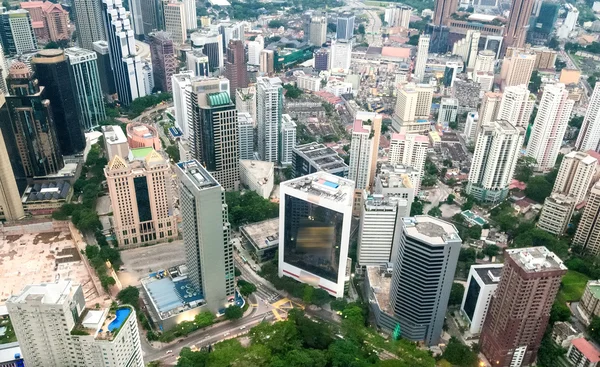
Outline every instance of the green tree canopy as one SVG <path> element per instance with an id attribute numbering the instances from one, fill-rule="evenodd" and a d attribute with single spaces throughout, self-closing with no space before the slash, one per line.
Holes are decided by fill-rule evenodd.
<path id="1" fill-rule="evenodd" d="M 449 300 L 449 305 L 459 305 L 461 304 L 465 289 L 464 285 L 463 284 L 454 282 L 452 285 Z"/>
<path id="2" fill-rule="evenodd" d="M 236 305 L 231 305 L 225 309 L 225 318 L 229 320 L 233 320 L 242 318 L 243 314 L 243 312 L 242 308 Z"/>

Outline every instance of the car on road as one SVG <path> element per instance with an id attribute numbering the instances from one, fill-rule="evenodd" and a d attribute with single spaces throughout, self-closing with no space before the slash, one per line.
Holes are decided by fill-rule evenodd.
<path id="1" fill-rule="evenodd" d="M 238 329 L 242 330 L 246 329 L 246 326 L 243 326 Z"/>
<path id="2" fill-rule="evenodd" d="M 226 333 L 224 333 L 223 336 L 226 337 L 230 335 L 230 333 L 228 332 Z"/>
<path id="3" fill-rule="evenodd" d="M 171 350 L 167 350 L 166 354 L 168 355 L 173 353 L 173 351 Z"/>

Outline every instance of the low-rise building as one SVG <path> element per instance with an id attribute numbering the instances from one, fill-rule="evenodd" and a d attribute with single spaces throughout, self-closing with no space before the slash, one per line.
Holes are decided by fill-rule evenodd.
<path id="1" fill-rule="evenodd" d="M 260 222 L 250 224 L 240 227 L 240 232 L 244 240 L 244 244 L 247 250 L 251 251 L 257 262 L 263 262 L 274 258 L 279 245 L 279 218 L 273 218 Z"/>
<path id="2" fill-rule="evenodd" d="M 295 178 L 319 171 L 325 171 L 340 177 L 348 177 L 349 167 L 339 155 L 336 151 L 320 143 L 314 142 L 297 146 L 292 149 L 292 161 L 293 177 Z"/>
<path id="3" fill-rule="evenodd" d="M 567 353 L 567 359 L 571 362 L 573 366 L 580 367 L 595 367 L 599 365 L 600 361 L 600 350 L 593 344 L 584 338 L 580 338 L 572 341 L 571 345 Z"/>
<path id="4" fill-rule="evenodd" d="M 122 157 L 127 157 L 129 153 L 129 147 L 127 138 L 125 134 L 120 126 L 115 126 L 109 125 L 107 126 L 102 126 L 102 131 L 104 136 L 104 140 L 105 146 L 109 161 L 113 159 L 115 155 Z"/>
<path id="5" fill-rule="evenodd" d="M 467 284 L 460 309 L 462 314 L 468 321 L 470 325 L 468 330 L 471 335 L 478 335 L 481 331 L 492 298 L 499 283 L 503 265 L 501 264 L 487 264 L 483 265 L 472 265 L 467 280 Z"/>
<path id="6" fill-rule="evenodd" d="M 569 348 L 569 347 L 574 339 L 582 338 L 584 335 L 583 333 L 576 330 L 571 323 L 567 322 L 556 322 L 553 327 L 551 336 L 553 341 L 559 345 L 563 348 Z"/>
<path id="7" fill-rule="evenodd" d="M 272 162 L 259 161 L 255 160 L 240 160 L 240 177 L 241 183 L 251 190 L 256 192 L 263 198 L 268 199 L 270 196 L 274 186 L 274 163 Z"/>
<path id="8" fill-rule="evenodd" d="M 587 282 L 584 292 L 580 301 L 578 305 L 578 309 L 580 314 L 583 318 L 587 326 L 593 318 L 593 317 L 600 316 L 600 280 L 591 280 Z"/>
<path id="9" fill-rule="evenodd" d="M 127 133 L 127 137 L 128 143 L 130 148 L 150 147 L 157 151 L 161 150 L 161 144 L 158 132 L 155 128 L 149 125 L 141 123 L 131 123 L 126 126 Z"/>
<path id="10" fill-rule="evenodd" d="M 58 210 L 66 203 L 70 202 L 73 194 L 73 190 L 71 184 L 67 181 L 50 181 L 52 182 L 37 183 L 28 186 L 22 196 L 21 199 L 24 211 L 34 216 L 47 216 Z"/>

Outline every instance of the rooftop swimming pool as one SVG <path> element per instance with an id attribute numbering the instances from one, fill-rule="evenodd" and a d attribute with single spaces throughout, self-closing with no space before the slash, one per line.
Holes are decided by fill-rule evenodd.
<path id="1" fill-rule="evenodd" d="M 125 308 L 120 308 L 116 310 L 116 317 L 108 326 L 108 330 L 111 332 L 120 328 L 130 314 L 132 310 L 128 307 L 123 307 Z"/>

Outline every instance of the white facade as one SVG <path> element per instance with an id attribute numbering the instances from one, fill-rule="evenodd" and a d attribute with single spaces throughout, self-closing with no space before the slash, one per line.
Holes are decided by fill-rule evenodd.
<path id="1" fill-rule="evenodd" d="M 422 34 L 419 38 L 417 49 L 417 54 L 415 62 L 414 73 L 416 81 L 422 82 L 425 74 L 425 69 L 428 57 L 428 52 L 430 40 L 430 36 Z"/>
<path id="2" fill-rule="evenodd" d="M 240 160 L 250 160 L 254 159 L 254 123 L 252 118 L 249 113 L 245 112 L 238 112 L 239 134 L 239 144 Z M 242 181 L 243 184 L 243 178 Z"/>
<path id="3" fill-rule="evenodd" d="M 340 80 L 330 80 L 325 87 L 324 90 L 325 91 L 334 95 L 338 97 L 344 94 L 349 94 L 353 92 L 353 87 L 352 83 L 339 81 Z"/>
<path id="4" fill-rule="evenodd" d="M 569 94 L 563 83 L 546 85 L 539 105 L 538 111 L 529 140 L 526 152 L 527 156 L 535 158 L 537 162 L 536 169 L 540 171 L 545 171 L 550 170 L 554 167 L 571 114 L 574 105 L 574 101 L 568 98 Z"/>
<path id="5" fill-rule="evenodd" d="M 175 124 L 183 134 L 183 138 L 187 140 L 189 137 L 189 130 L 188 107 L 191 103 L 190 99 L 191 95 L 191 80 L 194 76 L 193 71 L 187 71 L 179 74 L 174 74 L 171 78 L 175 115 Z"/>
<path id="6" fill-rule="evenodd" d="M 431 107 L 433 95 L 433 90 L 432 86 L 421 84 L 416 85 L 411 83 L 406 85 L 401 89 L 397 91 L 397 97 L 393 119 L 393 128 L 397 131 L 405 131 L 409 133 L 422 133 L 430 131 L 429 117 L 431 112 Z"/>
<path id="7" fill-rule="evenodd" d="M 527 128 L 536 101 L 536 97 L 530 93 L 526 85 L 519 85 L 517 86 L 510 86 L 505 88 L 503 93 L 501 102 L 495 119 L 509 121 L 513 126 Z"/>
<path id="8" fill-rule="evenodd" d="M 195 0 L 183 0 L 183 2 L 185 6 L 185 14 L 186 18 L 185 21 L 187 30 L 193 30 L 197 28 L 198 28 L 196 2 Z"/>
<path id="9" fill-rule="evenodd" d="M 246 186 L 251 190 L 257 193 L 265 199 L 269 199 L 274 187 L 274 165 L 272 162 L 268 162 L 252 160 L 240 160 L 240 175 L 241 183 Z"/>
<path id="10" fill-rule="evenodd" d="M 310 23 L 310 33 L 309 31 L 310 42 L 314 45 L 319 47 L 327 41 L 327 36 L 326 38 L 327 30 L 327 17 L 319 16 L 311 18 Z"/>
<path id="11" fill-rule="evenodd" d="M 448 127 L 449 123 L 452 123 L 456 121 L 459 106 L 457 98 L 442 98 L 441 101 L 438 116 L 438 123 L 442 124 L 444 127 Z"/>
<path id="12" fill-rule="evenodd" d="M 454 43 L 452 54 L 455 55 L 461 56 L 464 62 L 465 69 L 472 69 L 475 67 L 476 61 L 478 54 L 478 46 L 481 33 L 477 31 L 467 30 L 466 37 Z"/>
<path id="13" fill-rule="evenodd" d="M 287 114 L 283 114 L 282 117 L 281 130 L 280 128 L 281 150 L 279 156 L 281 165 L 292 165 L 292 153 L 293 149 L 296 145 L 296 123 L 292 120 L 291 116 Z"/>
<path id="14" fill-rule="evenodd" d="M 469 332 L 472 336 L 480 334 L 492 297 L 496 290 L 500 277 L 503 264 L 486 264 L 484 265 L 472 265 L 468 276 L 467 283 L 460 309 L 462 314 L 467 317 L 470 323 Z M 471 288 L 479 290 L 471 292 Z"/>
<path id="15" fill-rule="evenodd" d="M 331 44 L 330 58 L 329 69 L 332 73 L 341 73 L 345 74 L 349 72 L 350 67 L 351 63 L 351 55 L 352 51 L 353 41 L 332 41 Z"/>
<path id="16" fill-rule="evenodd" d="M 165 30 L 170 33 L 174 44 L 183 44 L 187 39 L 187 33 L 186 14 L 185 12 L 186 8 L 186 4 L 179 2 L 177 3 L 167 3 L 164 7 Z"/>
<path id="17" fill-rule="evenodd" d="M 325 172 L 318 172 L 281 183 L 280 187 L 279 238 L 279 277 L 286 276 L 325 290 L 334 297 L 343 297 L 347 263 L 353 203 L 354 182 Z M 315 227 L 322 228 L 317 233 Z"/>
<path id="18" fill-rule="evenodd" d="M 144 25 L 142 13 L 142 0 L 131 0 L 129 4 L 129 8 L 133 25 L 134 31 L 136 36 L 144 36 Z"/>
<path id="19" fill-rule="evenodd" d="M 429 146 L 429 141 L 427 137 L 423 135 L 411 134 L 392 134 L 391 138 L 388 161 L 392 165 L 396 165 L 400 164 L 406 166 L 410 166 L 418 172 L 421 179 L 424 175 L 424 167 L 427 154 L 427 150 Z M 413 186 L 415 189 L 415 193 L 418 193 L 420 189 L 420 179 L 418 180 L 413 180 Z"/>
<path id="20" fill-rule="evenodd" d="M 8 94 L 8 89 L 6 83 L 6 79 L 8 75 L 9 66 L 8 65 L 1 43 L 0 44 L 0 91 L 3 95 Z"/>
<path id="21" fill-rule="evenodd" d="M 193 49 L 186 52 L 187 70 L 192 71 L 195 76 L 206 76 L 210 75 L 210 62 L 208 56 L 204 55 L 202 50 L 197 49 Z"/>
<path id="22" fill-rule="evenodd" d="M 305 90 L 308 90 L 313 92 L 317 92 L 320 90 L 321 86 L 321 78 L 317 76 L 314 76 L 302 74 L 297 77 L 297 84 L 298 88 Z"/>
<path id="23" fill-rule="evenodd" d="M 468 144 L 475 144 L 476 135 L 479 118 L 479 114 L 476 112 L 469 112 L 466 119 L 464 131 L 464 135 Z"/>
<path id="24" fill-rule="evenodd" d="M 563 157 L 553 188 L 553 192 L 568 195 L 574 198 L 576 206 L 584 200 L 593 179 L 598 163 L 597 159 L 583 152 L 572 151 Z"/>
<path id="25" fill-rule="evenodd" d="M 262 77 L 257 79 L 257 114 L 258 136 L 258 150 L 261 160 L 276 163 L 279 161 L 279 148 L 279 128 L 282 120 L 283 98 L 283 92 L 282 81 L 278 78 L 268 78 Z"/>
<path id="26" fill-rule="evenodd" d="M 391 27 L 396 27 L 409 28 L 410 19 L 412 12 L 412 8 L 405 6 L 401 6 L 391 5 L 385 9 L 384 20 Z"/>
<path id="27" fill-rule="evenodd" d="M 558 38 L 565 39 L 569 38 L 570 33 L 572 32 L 577 24 L 579 13 L 578 9 L 571 4 L 567 3 L 564 5 L 567 10 L 567 15 L 562 25 L 558 28 L 557 33 Z"/>
<path id="28" fill-rule="evenodd" d="M 245 112 L 249 113 L 252 119 L 254 125 L 256 128 L 257 120 L 256 92 L 256 86 L 250 86 L 247 88 L 238 88 L 236 91 L 236 101 L 235 105 L 238 112 Z"/>
<path id="29" fill-rule="evenodd" d="M 597 83 L 594 89 L 588 104 L 584 120 L 576 142 L 575 148 L 581 151 L 585 151 L 589 150 L 600 151 L 600 83 Z"/>
<path id="30" fill-rule="evenodd" d="M 264 38 L 259 34 L 254 41 L 248 42 L 248 64 L 256 66 L 260 66 L 260 54 L 264 47 Z"/>
<path id="31" fill-rule="evenodd" d="M 373 150 L 373 136 L 371 135 L 372 127 L 371 125 L 365 124 L 359 120 L 355 120 L 352 132 L 352 136 L 349 155 L 349 166 L 348 179 L 354 181 L 357 190 L 362 190 L 368 188 L 370 181 L 370 172 Z"/>
<path id="32" fill-rule="evenodd" d="M 490 50 L 483 50 L 478 52 L 474 67 L 474 72 L 483 72 L 487 73 L 489 72 L 493 73 L 494 71 L 495 58 L 496 54 Z"/>
<path id="33" fill-rule="evenodd" d="M 82 286 L 75 285 L 69 280 L 61 280 L 56 283 L 50 283 L 26 286 L 19 294 L 13 295 L 7 300 L 6 304 L 26 365 L 41 367 L 68 366 L 77 367 L 95 367 L 99 366 L 116 367 L 144 367 L 136 314 L 132 306 L 121 306 L 117 310 L 124 319 L 117 329 L 109 318 L 107 309 L 86 309 Z M 84 335 L 70 333 L 76 328 Z"/>
<path id="34" fill-rule="evenodd" d="M 565 195 L 558 193 L 553 193 L 548 197 L 546 198 L 538 221 L 536 225 L 539 228 L 545 231 L 558 236 L 564 234 L 570 222 L 576 202 L 574 197 Z"/>
<path id="35" fill-rule="evenodd" d="M 197 31 L 192 33 L 190 37 L 193 49 L 201 50 L 209 59 L 209 67 L 211 72 L 215 72 L 224 69 L 224 50 L 223 35 L 215 30 L 204 30 L 202 31 Z"/>
<path id="36" fill-rule="evenodd" d="M 152 65 L 150 62 L 145 61 L 143 64 L 142 70 L 143 76 L 143 83 L 144 87 L 145 95 L 151 95 L 153 91 L 155 85 L 154 81 L 154 77 Z"/>

